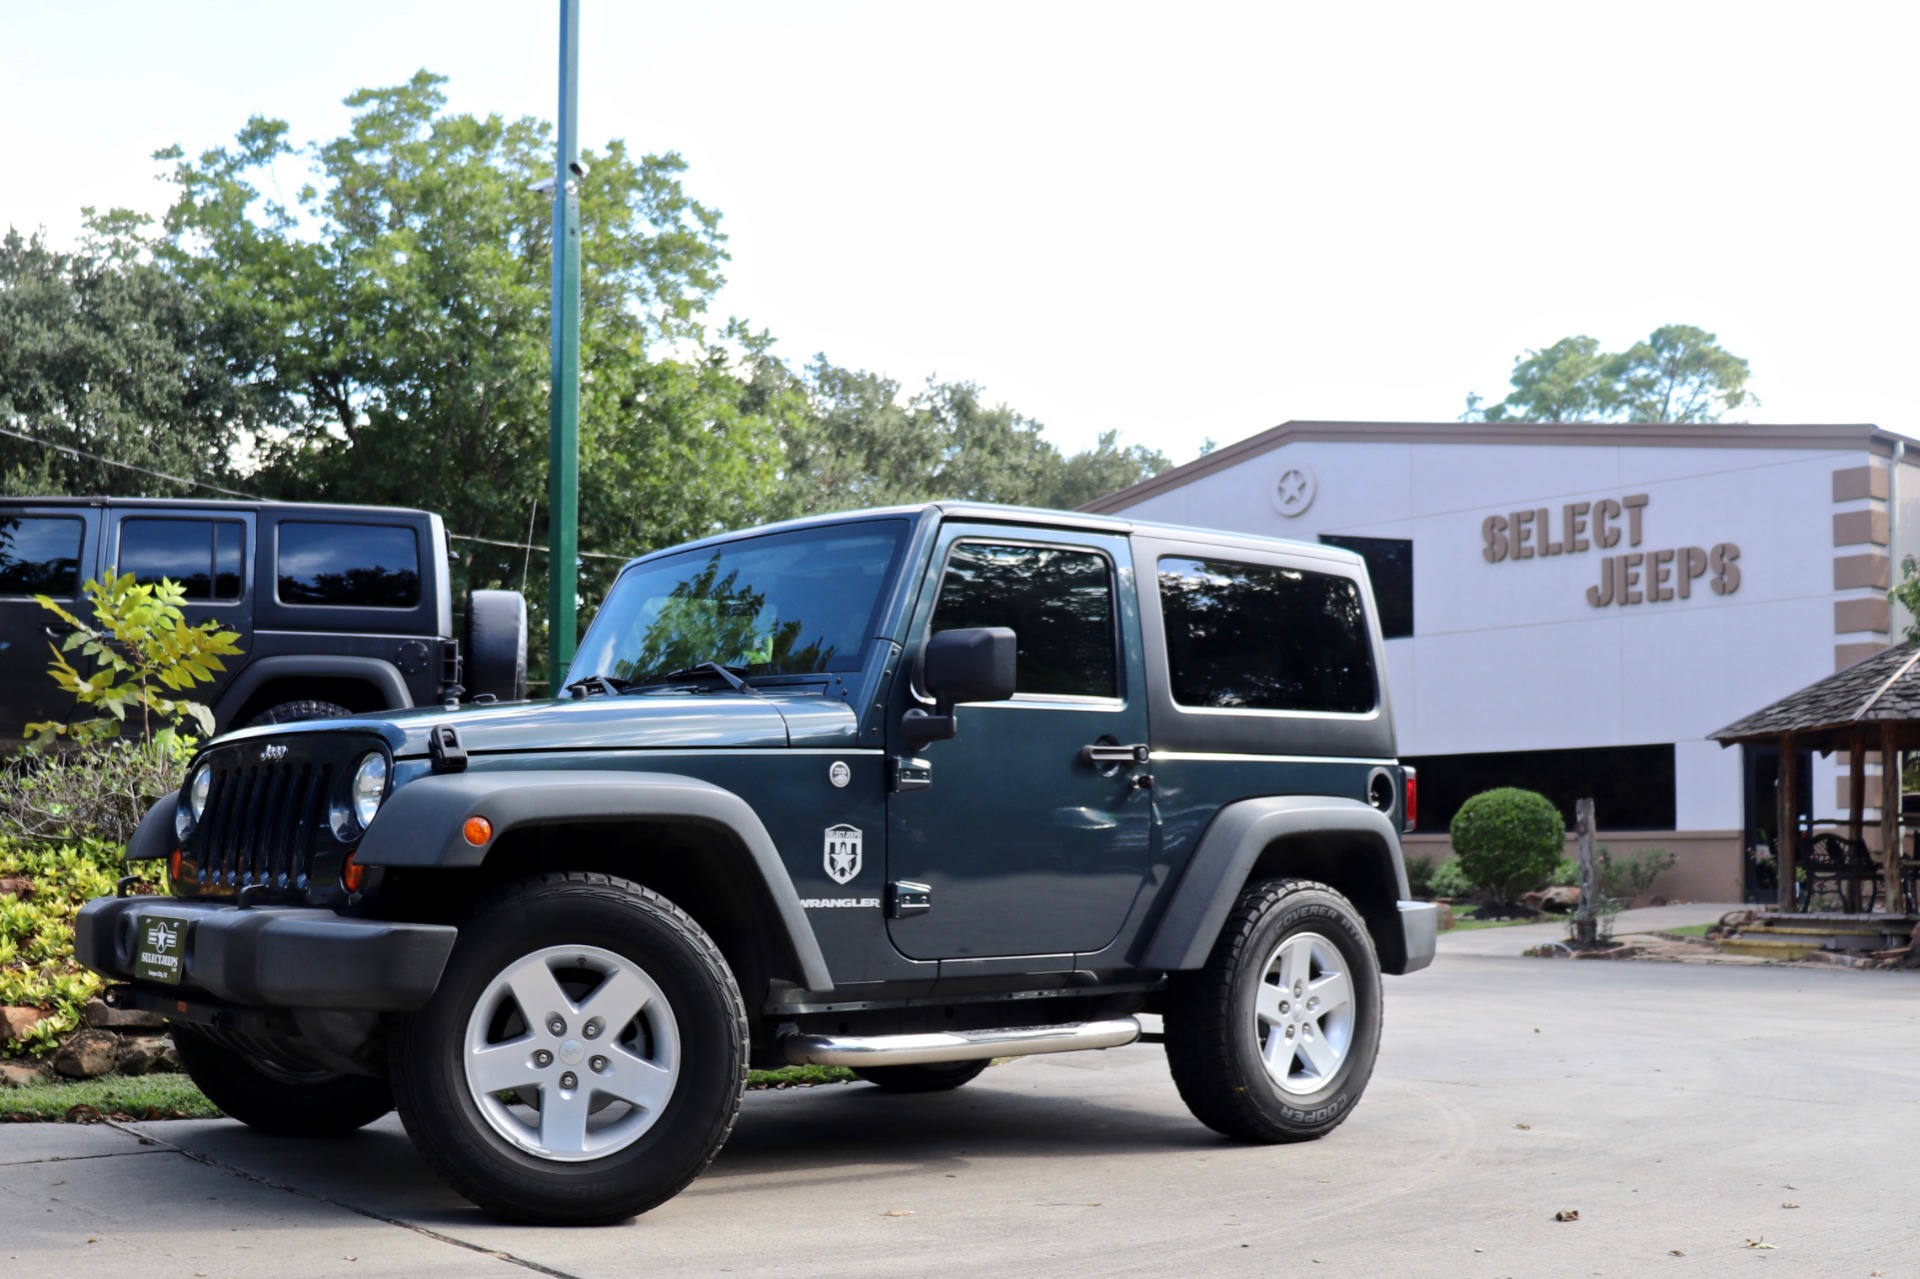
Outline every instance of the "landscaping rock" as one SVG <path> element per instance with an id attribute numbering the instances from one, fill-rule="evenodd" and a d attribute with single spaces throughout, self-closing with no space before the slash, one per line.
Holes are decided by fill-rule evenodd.
<path id="1" fill-rule="evenodd" d="M 152 1073 L 174 1072 L 180 1070 L 177 1053 L 170 1039 L 162 1035 L 147 1036 L 128 1036 L 121 1039 L 116 1066 L 118 1073 L 131 1076 Z"/>
<path id="2" fill-rule="evenodd" d="M 0 1007 L 0 1043 L 20 1039 L 49 1014 L 37 1008 L 21 1006 Z"/>
<path id="3" fill-rule="evenodd" d="M 1446 931 L 1453 928 L 1455 921 L 1452 906 L 1445 902 L 1437 902 L 1438 920 L 1437 927 L 1439 931 Z"/>
<path id="4" fill-rule="evenodd" d="M 33 886 L 30 880 L 23 878 L 0 878 L 0 897 L 12 896 L 23 899 L 30 898 L 33 894 Z"/>
<path id="5" fill-rule="evenodd" d="M 1539 891 L 1522 894 L 1521 903 L 1535 910 L 1557 914 L 1571 913 L 1579 907 L 1580 890 L 1573 886 L 1555 886 Z"/>
<path id="6" fill-rule="evenodd" d="M 135 1009 L 120 1009 L 109 1006 L 103 1000 L 96 998 L 88 1001 L 84 1010 L 83 1018 L 86 1025 L 99 1028 L 126 1030 L 164 1030 L 166 1024 L 164 1019 L 157 1014 Z"/>
<path id="7" fill-rule="evenodd" d="M 109 1073 L 115 1067 L 120 1042 L 118 1037 L 110 1032 L 96 1029 L 79 1030 L 68 1037 L 52 1058 L 53 1069 L 62 1076 L 79 1079 L 92 1078 Z"/>
<path id="8" fill-rule="evenodd" d="M 21 1062 L 0 1062 L 0 1087 L 24 1087 L 45 1081 L 45 1074 L 41 1067 Z"/>

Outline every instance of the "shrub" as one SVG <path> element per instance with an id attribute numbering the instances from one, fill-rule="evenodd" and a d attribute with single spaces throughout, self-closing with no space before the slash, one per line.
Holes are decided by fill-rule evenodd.
<path id="1" fill-rule="evenodd" d="M 1448 856 L 1435 866 L 1431 881 L 1432 892 L 1437 897 L 1458 898 L 1470 895 L 1474 888 L 1473 882 L 1462 872 L 1459 856 Z"/>
<path id="2" fill-rule="evenodd" d="M 127 739 L 100 739 L 67 749 L 28 752 L 0 766 L 0 835 L 39 840 L 69 841 L 87 839 L 124 847 L 149 807 L 178 785 L 192 750 L 192 738 L 171 734 L 144 742 Z"/>
<path id="3" fill-rule="evenodd" d="M 1580 879 L 1580 868 L 1577 859 L 1562 857 L 1545 882 L 1545 886 L 1556 886 L 1561 887 L 1578 886 Z"/>
<path id="4" fill-rule="evenodd" d="M 1614 857 L 1604 844 L 1595 851 L 1595 873 L 1599 894 L 1603 897 L 1617 899 L 1626 903 L 1647 892 L 1655 878 L 1676 864 L 1677 856 L 1662 847 L 1652 846 L 1635 853 Z"/>
<path id="5" fill-rule="evenodd" d="M 1511 903 L 1520 893 L 1548 880 L 1565 854 L 1565 829 L 1560 811 L 1543 795 L 1516 788 L 1497 788 L 1472 797 L 1461 806 L 1450 827 L 1450 836 L 1464 876 L 1496 902 Z"/>
<path id="6" fill-rule="evenodd" d="M 101 978 L 80 966 L 73 957 L 73 920 L 80 906 L 89 899 L 113 893 L 121 865 L 119 848 L 94 840 L 62 845 L 36 844 L 0 838 L 0 878 L 21 878 L 31 883 L 31 896 L 0 896 L 0 1005 L 36 1007 L 49 1014 L 19 1040 L 0 1047 L 7 1054 L 43 1054 L 78 1023 L 84 1004 L 102 990 Z"/>

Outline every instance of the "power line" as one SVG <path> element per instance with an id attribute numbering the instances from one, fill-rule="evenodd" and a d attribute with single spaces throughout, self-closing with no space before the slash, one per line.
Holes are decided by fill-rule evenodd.
<path id="1" fill-rule="evenodd" d="M 149 468 L 116 460 L 70 446 L 46 440 L 0 426 L 0 434 L 75 457 L 146 475 L 191 488 L 199 488 L 246 500 L 259 501 L 269 500 L 254 494 L 226 488 L 207 481 L 178 476 Z M 506 548 L 549 553 L 548 547 L 527 542 L 514 542 L 449 532 L 449 540 L 472 542 Z M 626 555 L 579 551 L 580 557 L 624 562 L 634 557 Z"/>

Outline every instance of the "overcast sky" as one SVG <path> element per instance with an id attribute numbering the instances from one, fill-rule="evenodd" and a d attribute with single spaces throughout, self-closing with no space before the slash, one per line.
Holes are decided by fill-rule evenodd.
<path id="1" fill-rule="evenodd" d="M 817 352 L 915 384 L 929 375 L 970 379 L 1035 418 L 1068 450 L 1111 428 L 1188 461 L 1206 436 L 1225 444 L 1291 418 L 1453 420 L 1470 390 L 1498 400 L 1516 354 L 1578 332 L 1616 350 L 1667 322 L 1699 324 L 1753 364 L 1759 422 L 1866 421 L 1915 430 L 1916 146 L 1915 5 L 1640 2 L 1203 4 L 655 2 L 584 0 L 581 139 L 683 153 L 690 192 L 723 212 L 733 258 L 718 309 L 771 329 L 796 364 Z M 447 75 L 455 110 L 553 116 L 558 0 L 330 0 L 326 5 L 7 0 L 0 9 L 0 220 L 70 242 L 83 204 L 163 208 L 153 149 L 219 145 L 253 113 L 285 118 L 301 141 L 337 135 L 353 88 L 400 82 L 422 66 Z"/>

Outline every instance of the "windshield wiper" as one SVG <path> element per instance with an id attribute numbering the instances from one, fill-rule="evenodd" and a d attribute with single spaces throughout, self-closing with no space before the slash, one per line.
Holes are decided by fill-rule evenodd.
<path id="1" fill-rule="evenodd" d="M 596 674 L 570 682 L 562 690 L 568 694 L 577 698 L 585 698 L 597 695 L 616 695 L 628 688 L 628 681 L 614 677 Z"/>
<path id="2" fill-rule="evenodd" d="M 716 675 L 737 692 L 757 697 L 764 695 L 751 686 L 741 677 L 744 672 L 743 668 L 733 668 L 715 662 L 707 661 L 666 673 L 658 678 L 661 682 L 708 674 Z"/>

